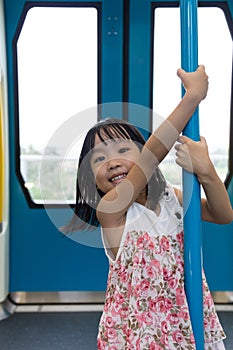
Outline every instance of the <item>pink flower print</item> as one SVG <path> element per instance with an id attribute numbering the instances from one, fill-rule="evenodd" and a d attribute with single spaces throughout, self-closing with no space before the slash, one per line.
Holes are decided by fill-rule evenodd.
<path id="1" fill-rule="evenodd" d="M 141 339 L 139 339 L 141 338 L 137 339 L 136 344 L 136 350 L 140 350 L 141 348 Z"/>
<path id="2" fill-rule="evenodd" d="M 123 284 L 127 282 L 128 280 L 128 275 L 126 271 L 122 271 L 120 274 L 120 277 L 119 275 L 121 283 L 123 283 Z"/>
<path id="3" fill-rule="evenodd" d="M 173 305 L 173 303 L 169 298 L 165 298 L 164 300 L 165 306 L 166 311 L 167 311 L 171 309 Z"/>
<path id="4" fill-rule="evenodd" d="M 146 264 L 146 262 L 144 258 L 141 259 L 141 264 L 142 268 L 144 268 Z"/>
<path id="5" fill-rule="evenodd" d="M 180 249 L 183 250 L 184 235 L 183 231 L 182 231 L 176 235 L 177 240 L 180 245 Z"/>
<path id="6" fill-rule="evenodd" d="M 139 297 L 141 293 L 140 284 L 136 285 L 135 285 L 132 291 L 132 295 L 138 297 Z"/>
<path id="7" fill-rule="evenodd" d="M 179 315 L 180 318 L 185 320 L 185 321 L 189 319 L 189 313 L 187 309 L 188 308 L 184 308 L 180 310 Z"/>
<path id="8" fill-rule="evenodd" d="M 153 250 L 154 250 L 155 246 L 155 245 L 151 238 L 148 234 L 149 233 L 144 233 L 144 236 L 143 236 L 145 240 L 146 246 L 148 249 Z"/>
<path id="9" fill-rule="evenodd" d="M 175 324 L 179 323 L 179 318 L 177 314 L 175 313 L 170 313 L 172 314 L 168 315 L 168 322 L 169 320 L 171 324 Z"/>
<path id="10" fill-rule="evenodd" d="M 165 302 L 165 298 L 163 297 L 158 297 L 156 300 L 156 308 L 159 312 L 164 313 L 166 310 Z"/>
<path id="11" fill-rule="evenodd" d="M 162 350 L 163 348 L 159 345 L 154 342 L 154 341 L 150 344 L 149 349 L 150 350 Z"/>
<path id="12" fill-rule="evenodd" d="M 173 340 L 175 341 L 173 342 L 180 343 L 183 341 L 183 336 L 181 331 L 179 330 L 178 330 L 174 332 L 172 336 Z"/>
<path id="13" fill-rule="evenodd" d="M 163 268 L 163 272 L 164 280 L 166 280 L 167 281 L 170 275 L 170 274 L 167 268 Z"/>
<path id="14" fill-rule="evenodd" d="M 141 312 L 145 310 L 145 306 L 148 304 L 145 303 L 145 299 L 139 298 L 140 299 L 136 301 L 135 311 L 135 315 L 136 315 L 136 311 L 138 315 L 140 311 Z M 139 317 L 140 320 L 140 317 L 141 313 L 138 317 Z"/>
<path id="15" fill-rule="evenodd" d="M 105 332 L 105 337 L 111 341 L 112 342 L 116 342 L 117 340 L 117 333 L 115 329 L 113 328 L 107 328 Z"/>
<path id="16" fill-rule="evenodd" d="M 105 343 L 102 339 L 98 338 L 97 342 L 97 346 L 98 350 L 105 350 L 106 348 L 106 344 L 107 346 L 106 341 Z"/>
<path id="17" fill-rule="evenodd" d="M 156 277 L 157 275 L 156 270 L 152 267 L 154 266 L 147 266 L 146 269 L 147 276 L 152 279 Z"/>
<path id="18" fill-rule="evenodd" d="M 149 307 L 149 310 L 152 312 L 156 312 L 157 311 L 156 304 L 156 300 L 150 299 L 149 300 L 149 305 L 148 303 Z"/>
<path id="19" fill-rule="evenodd" d="M 178 271 L 182 272 L 180 273 L 183 274 L 184 268 L 184 262 L 182 257 L 180 256 L 179 255 L 176 259 L 177 267 L 178 267 Z"/>
<path id="20" fill-rule="evenodd" d="M 162 250 L 167 251 L 170 249 L 170 244 L 168 239 L 166 238 L 168 237 L 163 236 L 160 240 L 160 245 L 162 249 Z"/>
<path id="21" fill-rule="evenodd" d="M 178 280 L 176 278 L 170 277 L 168 280 L 168 284 L 169 288 L 175 289 L 178 283 Z"/>
<path id="22" fill-rule="evenodd" d="M 128 313 L 128 307 L 122 307 L 119 311 L 119 313 L 120 317 L 124 318 L 127 317 Z"/>
<path id="23" fill-rule="evenodd" d="M 154 250 L 155 248 L 155 246 L 153 242 L 151 241 L 150 241 L 147 247 L 149 248 L 147 249 Z"/>
<path id="24" fill-rule="evenodd" d="M 113 317 L 115 317 L 119 315 L 120 313 L 120 306 L 118 303 L 117 305 L 113 305 L 115 306 L 111 309 L 107 310 L 108 312 L 110 310 Z"/>
<path id="25" fill-rule="evenodd" d="M 133 263 L 136 265 L 140 264 L 139 263 L 139 257 L 136 255 L 134 255 L 133 258 Z"/>
<path id="26" fill-rule="evenodd" d="M 146 232 L 144 232 L 143 236 L 145 240 L 150 241 L 150 237 L 148 233 Z"/>
<path id="27" fill-rule="evenodd" d="M 133 343 L 132 342 L 134 338 L 134 334 L 132 330 L 128 328 L 126 331 L 127 342 L 128 341 L 129 343 Z"/>
<path id="28" fill-rule="evenodd" d="M 144 239 L 143 241 L 143 237 L 139 237 L 137 240 L 136 245 L 138 248 L 143 248 L 144 244 L 143 243 Z"/>
<path id="29" fill-rule="evenodd" d="M 143 317 L 142 313 L 141 313 L 137 311 L 135 313 L 135 317 L 139 325 L 139 327 L 142 327 L 143 323 Z M 137 309 L 139 310 L 138 306 Z"/>
<path id="30" fill-rule="evenodd" d="M 209 293 L 205 295 L 204 300 L 204 305 L 208 306 L 208 307 L 212 306 L 212 298 L 210 294 Z"/>
<path id="31" fill-rule="evenodd" d="M 163 345 L 167 345 L 168 343 L 168 335 L 165 333 L 164 333 L 161 338 L 160 340 Z"/>
<path id="32" fill-rule="evenodd" d="M 159 311 L 162 312 L 162 313 L 171 309 L 173 305 L 172 301 L 169 298 L 159 297 L 158 298 L 154 300 L 152 299 L 149 300 L 149 307 L 150 311 L 155 312 Z"/>
<path id="33" fill-rule="evenodd" d="M 204 327 L 205 329 L 208 325 L 208 319 L 207 321 L 206 317 L 204 317 Z"/>
<path id="34" fill-rule="evenodd" d="M 176 303 L 179 307 L 180 306 L 184 305 L 185 301 L 185 297 L 184 290 L 183 288 L 177 288 L 176 293 Z"/>
<path id="35" fill-rule="evenodd" d="M 180 306 L 184 305 L 185 299 L 184 297 L 180 296 L 176 296 L 176 303 L 179 307 Z"/>
<path id="36" fill-rule="evenodd" d="M 160 262 L 156 259 L 155 259 L 151 261 L 150 266 L 152 266 L 159 270 L 160 270 Z"/>
<path id="37" fill-rule="evenodd" d="M 132 286 L 130 282 L 129 282 L 127 286 L 127 297 L 130 298 L 132 294 Z"/>
<path id="38" fill-rule="evenodd" d="M 107 328 L 113 328 L 116 322 L 114 321 L 112 317 L 108 316 L 106 318 L 106 322 L 105 323 Z"/>
<path id="39" fill-rule="evenodd" d="M 195 341 L 194 334 L 191 334 L 190 336 L 190 340 L 192 344 L 195 344 Z"/>
<path id="40" fill-rule="evenodd" d="M 124 301 L 124 296 L 122 295 L 123 294 L 117 293 L 115 295 L 115 303 L 118 304 L 122 304 Z"/>
<path id="41" fill-rule="evenodd" d="M 174 274 L 174 273 L 166 268 L 163 268 L 163 274 L 164 280 L 168 282 L 168 286 L 171 288 L 175 288 L 176 287 L 178 283 L 178 279 L 175 279 Z"/>
<path id="42" fill-rule="evenodd" d="M 145 311 L 142 315 L 142 317 L 143 323 L 147 325 L 148 326 L 153 324 L 153 318 L 151 314 L 152 313 L 146 312 Z"/>
<path id="43" fill-rule="evenodd" d="M 168 325 L 166 321 L 162 321 L 161 325 L 161 329 L 163 333 L 167 334 L 168 330 Z"/>
<path id="44" fill-rule="evenodd" d="M 126 325 L 125 323 L 122 328 L 123 333 L 126 335 L 128 327 L 127 323 Z"/>
<path id="45" fill-rule="evenodd" d="M 216 324 L 216 320 L 215 315 L 212 315 L 210 319 L 210 328 L 213 329 L 215 328 Z"/>
<path id="46" fill-rule="evenodd" d="M 104 306 L 104 312 L 107 312 L 109 308 L 112 303 L 113 298 L 111 297 L 107 299 Z"/>
<path id="47" fill-rule="evenodd" d="M 113 317 L 120 315 L 124 315 L 127 311 L 127 309 L 121 304 L 123 304 L 124 298 L 122 298 L 122 294 L 121 296 L 118 292 L 117 297 L 115 300 L 115 304 L 114 302 L 113 308 L 110 309 Z"/>
<path id="48" fill-rule="evenodd" d="M 149 290 L 150 285 L 150 281 L 148 280 L 143 280 L 140 285 L 140 288 L 142 292 L 145 292 Z"/>

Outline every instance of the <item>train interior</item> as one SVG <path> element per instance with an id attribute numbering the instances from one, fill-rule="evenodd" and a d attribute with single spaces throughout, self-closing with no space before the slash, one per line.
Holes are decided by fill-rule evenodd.
<path id="1" fill-rule="evenodd" d="M 73 212 L 72 206 L 75 202 L 75 188 L 77 161 L 83 139 L 87 131 L 97 120 L 112 116 L 132 122 L 147 135 L 158 126 L 178 102 L 181 96 L 181 87 L 175 71 L 181 66 L 179 1 L 169 0 L 143 0 L 51 1 L 0 0 L 0 163 L 0 350 L 74 349 L 87 350 L 96 349 L 96 338 L 99 320 L 103 309 L 108 270 L 108 263 L 102 244 L 99 229 L 91 232 L 81 232 L 65 236 L 58 229 L 68 222 Z M 208 96 L 199 109 L 200 123 L 200 132 L 207 139 L 210 155 L 220 177 L 225 184 L 233 204 L 233 119 L 232 78 L 233 2 L 229 0 L 199 0 L 198 5 L 198 61 L 206 66 L 210 81 Z M 225 344 L 227 350 L 233 349 L 233 224 L 221 225 L 202 222 L 203 248 L 203 265 L 219 317 L 227 336 Z M 167 180 L 178 187 L 182 187 L 182 174 L 172 150 L 162 163 L 161 168 Z"/>

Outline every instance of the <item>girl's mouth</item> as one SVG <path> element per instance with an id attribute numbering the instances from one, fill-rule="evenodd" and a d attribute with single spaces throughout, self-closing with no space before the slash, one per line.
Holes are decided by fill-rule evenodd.
<path id="1" fill-rule="evenodd" d="M 121 174 L 114 176 L 110 179 L 110 182 L 114 183 L 118 183 L 122 181 L 127 175 L 128 174 L 125 173 Z"/>

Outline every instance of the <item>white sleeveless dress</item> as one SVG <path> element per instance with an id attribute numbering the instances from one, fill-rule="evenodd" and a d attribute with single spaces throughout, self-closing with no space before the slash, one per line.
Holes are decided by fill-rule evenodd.
<path id="1" fill-rule="evenodd" d="M 106 253 L 109 259 L 110 266 L 108 280 L 104 310 L 100 321 L 97 341 L 99 350 L 160 350 L 164 349 L 175 350 L 179 349 L 188 350 L 196 350 L 195 344 L 184 287 L 183 240 L 182 208 L 179 203 L 172 187 L 168 185 L 166 192 L 160 202 L 161 213 L 157 216 L 155 212 L 135 202 L 128 210 L 125 227 L 118 252 L 115 258 L 102 231 L 102 237 Z M 222 339 L 226 338 L 217 316 L 212 298 L 203 273 L 204 328 L 205 344 L 205 350 L 224 350 Z"/>

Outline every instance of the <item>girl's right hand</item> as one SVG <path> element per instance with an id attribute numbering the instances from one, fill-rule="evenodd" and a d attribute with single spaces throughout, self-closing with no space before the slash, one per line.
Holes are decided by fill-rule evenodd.
<path id="1" fill-rule="evenodd" d="M 189 172 L 196 174 L 201 185 L 207 178 L 211 176 L 211 175 L 214 170 L 214 168 L 209 156 L 208 147 L 205 138 L 201 136 L 199 141 L 195 141 L 183 135 L 179 137 L 178 142 L 175 146 L 177 159 L 176 158 L 176 163 Z"/>
<path id="2" fill-rule="evenodd" d="M 187 72 L 184 70 L 180 68 L 177 72 L 178 77 L 180 78 L 184 87 L 186 91 L 186 95 L 190 96 L 192 99 L 197 100 L 198 103 L 202 101 L 206 97 L 208 89 L 208 76 L 205 72 L 205 67 L 202 65 L 200 65 L 195 72 Z"/>

